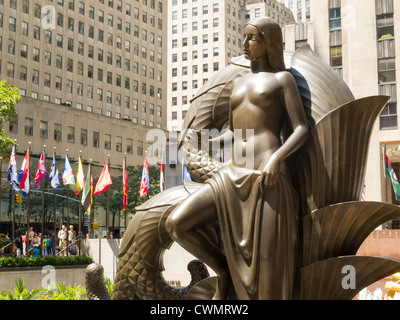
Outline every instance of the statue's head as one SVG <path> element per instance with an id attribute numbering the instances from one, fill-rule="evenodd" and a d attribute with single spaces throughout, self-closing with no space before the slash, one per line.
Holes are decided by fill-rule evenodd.
<path id="1" fill-rule="evenodd" d="M 283 40 L 282 33 L 280 25 L 271 19 L 266 17 L 260 17 L 252 20 L 245 25 L 245 37 L 244 44 L 246 40 L 246 33 L 250 29 L 257 30 L 259 39 L 263 41 L 258 41 L 259 45 L 264 47 L 263 49 L 266 54 L 266 58 L 270 67 L 281 71 L 285 70 L 284 58 L 283 53 Z"/>

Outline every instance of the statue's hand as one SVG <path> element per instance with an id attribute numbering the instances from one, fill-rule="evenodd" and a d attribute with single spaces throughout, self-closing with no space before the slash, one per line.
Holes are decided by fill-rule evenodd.
<path id="1" fill-rule="evenodd" d="M 265 185 L 269 186 L 273 186 L 277 183 L 280 172 L 280 162 L 275 159 L 272 156 L 271 158 L 265 166 L 261 174 L 262 183 Z"/>

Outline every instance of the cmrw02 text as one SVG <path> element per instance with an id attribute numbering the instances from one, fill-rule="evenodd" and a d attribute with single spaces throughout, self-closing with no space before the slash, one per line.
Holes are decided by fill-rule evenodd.
<path id="1" fill-rule="evenodd" d="M 234 305 L 224 304 L 220 305 L 210 304 L 204 304 L 206 305 L 198 304 L 192 309 L 194 310 L 183 307 L 165 307 L 158 304 L 155 306 L 151 307 L 150 314 L 153 315 L 176 315 L 180 318 L 184 312 L 191 313 L 193 312 L 198 315 L 248 315 L 248 305 Z"/>

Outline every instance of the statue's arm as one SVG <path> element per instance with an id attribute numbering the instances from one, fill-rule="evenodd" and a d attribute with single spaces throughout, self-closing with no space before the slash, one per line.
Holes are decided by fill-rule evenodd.
<path id="1" fill-rule="evenodd" d="M 273 185 L 277 182 L 280 172 L 280 164 L 287 158 L 301 148 L 307 140 L 309 136 L 309 129 L 307 119 L 297 85 L 292 75 L 288 72 L 280 72 L 277 76 L 282 88 L 282 94 L 283 104 L 286 108 L 286 111 L 293 129 L 292 133 L 279 149 L 275 151 L 265 166 L 262 172 L 262 180 L 265 185 Z"/>

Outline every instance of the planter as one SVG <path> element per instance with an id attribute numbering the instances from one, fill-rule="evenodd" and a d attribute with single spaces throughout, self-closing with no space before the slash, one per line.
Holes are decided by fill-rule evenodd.
<path id="1" fill-rule="evenodd" d="M 68 285 L 74 286 L 78 285 L 85 286 L 85 272 L 87 265 L 78 265 L 56 266 L 46 265 L 48 266 L 22 267 L 11 268 L 5 267 L 0 268 L 0 292 L 5 290 L 10 291 L 14 290 L 15 286 L 14 280 L 18 280 L 18 278 L 23 278 L 26 288 L 30 290 L 39 287 L 47 288 L 51 283 L 62 282 Z"/>

